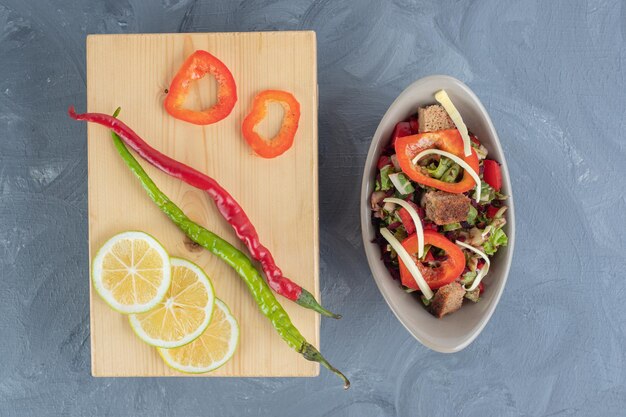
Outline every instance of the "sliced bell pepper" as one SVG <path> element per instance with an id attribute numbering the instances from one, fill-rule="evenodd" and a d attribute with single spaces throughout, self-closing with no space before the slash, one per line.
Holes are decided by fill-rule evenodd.
<path id="1" fill-rule="evenodd" d="M 259 93 L 254 99 L 252 109 L 244 120 L 242 128 L 243 135 L 245 139 L 255 152 L 260 156 L 266 158 L 273 158 L 282 154 L 286 151 L 293 145 L 294 137 L 298 128 L 300 113 L 300 105 L 294 96 L 289 92 L 277 90 L 266 90 Z M 284 112 L 283 122 L 279 131 L 273 138 L 267 139 L 262 137 L 255 131 L 255 127 L 266 117 L 267 107 L 270 102 L 276 102 L 282 105 Z"/>
<path id="2" fill-rule="evenodd" d="M 460 182 L 454 183 L 448 183 L 429 176 L 426 168 L 413 164 L 412 160 L 419 153 L 427 149 L 436 148 L 453 154 L 464 160 L 471 167 L 478 173 L 479 171 L 479 161 L 476 153 L 472 148 L 472 154 L 467 157 L 464 154 L 463 141 L 459 132 L 455 129 L 449 129 L 433 132 L 429 132 L 398 138 L 395 143 L 395 147 L 396 153 L 401 170 L 414 181 L 424 185 L 436 188 L 440 190 L 452 193 L 464 193 L 474 188 L 475 182 L 469 173 L 465 172 Z"/>
<path id="3" fill-rule="evenodd" d="M 425 265 L 421 261 L 416 261 L 416 264 L 431 289 L 437 289 L 450 283 L 457 279 L 462 273 L 465 267 L 465 256 L 460 248 L 441 234 L 431 230 L 424 230 L 424 244 L 436 247 L 445 251 L 447 256 L 445 260 L 441 261 L 439 266 L 435 268 L 431 268 Z M 407 287 L 412 289 L 419 290 L 415 280 L 400 258 L 399 263 L 402 284 Z M 418 250 L 418 244 L 417 235 L 413 234 L 408 237 L 402 242 L 402 246 L 412 255 L 416 254 Z"/>
<path id="4" fill-rule="evenodd" d="M 487 159 L 483 161 L 484 172 L 483 170 L 483 177 L 486 183 L 490 185 L 495 191 L 500 191 L 502 184 L 501 168 L 497 161 Z"/>
<path id="5" fill-rule="evenodd" d="M 164 102 L 165 109 L 173 117 L 193 124 L 204 125 L 215 123 L 223 119 L 229 115 L 234 107 L 237 100 L 236 84 L 232 74 L 225 64 L 207 51 L 197 50 L 187 58 L 173 79 Z M 205 76 L 207 74 L 212 74 L 218 83 L 217 103 L 209 108 L 198 111 L 185 108 L 184 104 L 192 82 Z"/>

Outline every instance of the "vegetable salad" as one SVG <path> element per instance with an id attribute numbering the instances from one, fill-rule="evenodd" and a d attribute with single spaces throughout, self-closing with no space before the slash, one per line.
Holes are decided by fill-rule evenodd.
<path id="1" fill-rule="evenodd" d="M 438 104 L 420 109 L 417 114 L 397 124 L 388 145 L 378 159 L 375 189 L 371 195 L 372 220 L 377 230 L 382 232 L 376 235 L 383 261 L 393 277 L 398 280 L 407 292 L 422 292 L 421 300 L 435 316 L 439 317 L 457 311 L 464 299 L 477 303 L 486 287 L 481 278 L 487 274 L 491 258 L 508 242 L 505 217 L 507 196 L 501 192 L 502 184 L 500 164 L 489 157 L 488 150 L 474 134 L 469 133 L 471 155 L 468 148 L 463 151 L 463 139 L 452 121 Z M 400 242 L 419 271 L 413 274 L 403 260 L 407 255 L 400 256 L 395 241 Z M 475 180 L 465 172 L 469 168 L 476 170 Z M 416 213 L 422 226 L 416 229 L 415 216 L 410 213 Z M 394 199 L 399 199 L 411 205 L 393 203 Z M 444 129 L 428 130 L 428 124 Z M 424 253 L 419 257 L 421 238 Z M 442 151 L 424 152 L 429 149 L 438 149 Z M 480 186 L 475 182 L 480 178 Z"/>

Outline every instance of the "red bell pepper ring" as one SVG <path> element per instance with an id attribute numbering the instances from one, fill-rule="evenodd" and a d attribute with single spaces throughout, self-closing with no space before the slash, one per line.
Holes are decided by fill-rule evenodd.
<path id="1" fill-rule="evenodd" d="M 440 262 L 440 266 L 433 268 L 426 266 L 421 262 L 416 260 L 416 264 L 431 289 L 437 289 L 450 283 L 459 278 L 465 267 L 465 257 L 461 249 L 442 234 L 429 230 L 424 230 L 424 244 L 433 246 L 441 249 L 446 252 L 447 258 Z M 404 286 L 412 289 L 419 290 L 415 280 L 400 258 L 399 263 L 401 281 Z M 418 244 L 417 235 L 413 234 L 405 239 L 401 245 L 412 255 L 417 253 L 418 249 Z"/>
<path id="2" fill-rule="evenodd" d="M 470 173 L 464 172 L 461 182 L 453 183 L 448 183 L 429 176 L 425 168 L 412 163 L 413 158 L 421 152 L 427 149 L 436 148 L 453 154 L 464 160 L 477 174 L 479 171 L 479 161 L 476 152 L 472 149 L 471 155 L 467 157 L 464 154 L 463 141 L 459 132 L 455 129 L 450 129 L 433 132 L 429 132 L 398 138 L 395 144 L 396 153 L 401 170 L 412 180 L 424 185 L 436 188 L 440 190 L 452 193 L 464 193 L 474 188 L 476 184 Z"/>
<path id="3" fill-rule="evenodd" d="M 252 109 L 244 120 L 242 128 L 243 135 L 245 139 L 255 152 L 260 156 L 266 158 L 274 158 L 286 152 L 293 144 L 294 138 L 298 127 L 300 115 L 300 107 L 299 103 L 291 93 L 285 91 L 275 90 L 266 90 L 259 93 L 254 99 Z M 264 138 L 253 129 L 265 118 L 267 110 L 267 105 L 271 102 L 277 102 L 282 105 L 284 112 L 283 121 L 280 129 L 275 137 L 268 139 Z"/>
<path id="4" fill-rule="evenodd" d="M 99 113 L 91 113 L 77 114 L 72 105 L 67 113 L 75 120 L 97 123 L 108 128 L 120 136 L 126 145 L 136 152 L 149 163 L 165 173 L 207 193 L 214 201 L 218 210 L 225 220 L 231 225 L 239 239 L 245 244 L 253 258 L 260 262 L 267 278 L 268 284 L 272 290 L 306 308 L 311 309 L 329 317 L 340 318 L 341 316 L 324 309 L 315 299 L 309 291 L 284 276 L 281 270 L 276 264 L 270 251 L 261 242 L 254 226 L 243 209 L 233 197 L 214 179 L 154 149 L 129 127 L 120 120 L 110 115 Z"/>
<path id="5" fill-rule="evenodd" d="M 491 160 L 483 160 L 483 166 L 484 170 L 483 173 L 483 177 L 484 181 L 492 187 L 495 191 L 500 191 L 502 184 L 501 168 L 497 161 Z"/>
<path id="6" fill-rule="evenodd" d="M 233 109 L 237 100 L 236 84 L 232 74 L 225 64 L 207 51 L 197 50 L 187 58 L 173 79 L 164 102 L 164 107 L 170 115 L 178 119 L 199 125 L 206 125 L 215 123 L 227 117 Z M 217 103 L 209 108 L 199 111 L 188 109 L 183 107 L 192 82 L 205 76 L 207 73 L 214 76 L 218 84 Z"/>

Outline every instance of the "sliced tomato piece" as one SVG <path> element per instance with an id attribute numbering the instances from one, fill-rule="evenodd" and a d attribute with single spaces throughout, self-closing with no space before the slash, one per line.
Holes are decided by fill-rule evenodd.
<path id="1" fill-rule="evenodd" d="M 424 230 L 424 244 L 436 247 L 445 251 L 447 256 L 445 260 L 441 261 L 439 266 L 434 268 L 428 267 L 421 262 L 416 260 L 416 264 L 431 289 L 437 289 L 450 283 L 457 279 L 462 273 L 465 267 L 465 257 L 461 249 L 442 234 L 429 230 Z M 413 277 L 404 263 L 400 259 L 399 264 L 402 284 L 408 288 L 420 290 Z M 417 255 L 418 247 L 417 235 L 413 234 L 406 238 L 402 243 L 403 247 L 413 256 Z"/>
<path id="2" fill-rule="evenodd" d="M 391 160 L 389 156 L 383 155 L 381 155 L 377 163 L 377 167 L 379 170 L 383 168 L 384 166 L 389 165 L 391 164 Z"/>
<path id="3" fill-rule="evenodd" d="M 398 211 L 398 216 L 399 216 L 404 227 L 408 234 L 410 235 L 416 232 L 415 225 L 411 216 L 408 211 L 404 208 L 400 208 Z M 419 213 L 419 208 L 416 204 L 411 201 L 407 201 L 413 208 Z M 424 216 L 420 215 L 420 219 Z"/>
<path id="4" fill-rule="evenodd" d="M 483 166 L 484 170 L 483 173 L 483 177 L 484 181 L 497 191 L 500 191 L 502 184 L 501 168 L 498 162 L 493 160 L 483 160 Z"/>
<path id="5" fill-rule="evenodd" d="M 424 230 L 428 230 L 435 231 L 435 233 L 438 229 L 438 226 L 435 224 L 431 222 L 425 222 L 423 226 Z"/>
<path id="6" fill-rule="evenodd" d="M 397 123 L 394 129 L 392 136 L 392 144 L 395 144 L 398 138 L 412 135 L 412 133 L 411 126 L 409 122 L 400 122 L 398 123 Z"/>
<path id="7" fill-rule="evenodd" d="M 489 207 L 488 205 L 486 212 L 486 216 L 489 218 L 494 218 L 497 213 L 499 210 L 499 208 L 492 205 L 490 205 Z"/>
<path id="8" fill-rule="evenodd" d="M 409 122 L 411 129 L 411 130 L 413 134 L 417 134 L 419 131 L 419 127 L 418 116 L 416 115 L 414 115 L 410 117 Z"/>

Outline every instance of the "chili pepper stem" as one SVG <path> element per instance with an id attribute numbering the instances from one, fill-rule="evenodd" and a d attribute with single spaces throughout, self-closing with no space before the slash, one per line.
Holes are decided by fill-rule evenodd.
<path id="1" fill-rule="evenodd" d="M 344 374 L 340 371 L 331 365 L 321 354 L 315 347 L 307 342 L 304 342 L 300 350 L 300 352 L 306 360 L 318 362 L 341 378 L 344 382 L 344 389 L 348 389 L 350 386 L 350 382 Z"/>
<path id="2" fill-rule="evenodd" d="M 296 300 L 296 303 L 302 306 L 313 310 L 319 313 L 324 316 L 336 319 L 339 319 L 343 316 L 331 312 L 322 307 L 315 299 L 311 293 L 303 287 L 300 294 Z"/>

